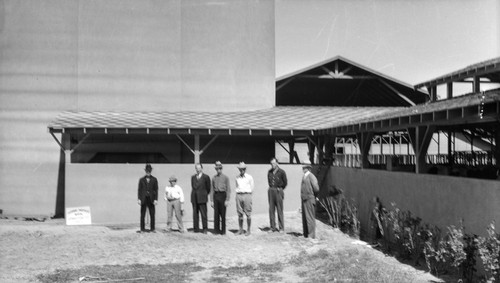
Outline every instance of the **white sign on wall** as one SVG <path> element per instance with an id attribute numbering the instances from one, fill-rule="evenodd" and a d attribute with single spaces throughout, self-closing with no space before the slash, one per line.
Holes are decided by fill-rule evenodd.
<path id="1" fill-rule="evenodd" d="M 66 208 L 66 225 L 91 225 L 91 216 L 90 207 L 86 206 L 87 207 L 78 207 Z"/>

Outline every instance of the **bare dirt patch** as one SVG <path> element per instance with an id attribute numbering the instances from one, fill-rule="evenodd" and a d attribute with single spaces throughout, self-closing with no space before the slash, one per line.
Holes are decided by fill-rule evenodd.
<path id="1" fill-rule="evenodd" d="M 389 272 L 389 282 L 401 280 L 417 282 L 427 282 L 438 279 L 427 273 L 417 270 L 365 245 L 318 221 L 318 242 L 301 237 L 302 227 L 300 214 L 296 212 L 285 213 L 286 234 L 266 232 L 269 224 L 267 215 L 255 215 L 253 219 L 252 236 L 237 236 L 229 231 L 225 236 L 209 234 L 164 232 L 165 224 L 157 223 L 157 233 L 136 233 L 137 227 L 129 225 L 99 226 L 65 226 L 63 221 L 30 222 L 11 220 L 0 220 L 0 282 L 54 281 L 63 282 L 76 282 L 82 277 L 111 279 L 144 278 L 137 282 L 163 281 L 174 282 L 305 282 L 315 281 L 322 282 L 338 281 L 361 282 L 378 272 Z M 227 220 L 229 229 L 237 229 L 237 218 Z M 188 229 L 193 225 L 186 221 Z M 147 277 L 155 272 L 157 276 Z M 380 263 L 375 267 L 373 262 Z"/>

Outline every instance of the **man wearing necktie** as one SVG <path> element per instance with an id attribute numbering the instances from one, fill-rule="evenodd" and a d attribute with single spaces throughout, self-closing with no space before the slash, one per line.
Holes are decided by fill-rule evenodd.
<path id="1" fill-rule="evenodd" d="M 145 225 L 145 221 L 146 209 L 150 210 L 149 211 L 150 219 L 150 231 L 155 233 L 155 205 L 157 204 L 158 192 L 158 182 L 156 178 L 151 175 L 152 170 L 152 166 L 150 164 L 146 164 L 145 170 L 146 174 L 145 176 L 139 179 L 138 190 L 138 203 L 141 207 L 140 226 L 140 232 L 146 232 Z"/>
<path id="2" fill-rule="evenodd" d="M 209 195 L 211 188 L 211 184 L 210 177 L 203 173 L 203 166 L 198 163 L 195 166 L 196 174 L 192 176 L 191 181 L 192 188 L 191 197 L 191 201 L 193 208 L 193 224 L 194 232 L 199 232 L 199 215 L 201 215 L 202 221 L 203 233 L 207 234 L 208 229 L 207 210 L 208 195 Z"/>

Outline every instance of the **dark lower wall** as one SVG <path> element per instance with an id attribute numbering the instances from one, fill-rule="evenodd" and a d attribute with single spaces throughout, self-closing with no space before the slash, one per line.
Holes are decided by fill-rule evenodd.
<path id="1" fill-rule="evenodd" d="M 371 199 L 375 196 L 379 197 L 385 207 L 390 207 L 393 201 L 402 210 L 410 210 L 412 214 L 422 218 L 424 223 L 434 224 L 442 228 L 451 225 L 458 225 L 462 218 L 467 232 L 485 236 L 487 225 L 493 221 L 500 222 L 500 180 L 485 180 L 466 178 L 395 172 L 337 167 L 330 169 L 325 189 L 334 184 L 338 188 L 343 189 L 348 198 L 353 198 L 359 207 L 359 216 L 362 226 L 365 231 L 368 227 L 371 204 Z"/>

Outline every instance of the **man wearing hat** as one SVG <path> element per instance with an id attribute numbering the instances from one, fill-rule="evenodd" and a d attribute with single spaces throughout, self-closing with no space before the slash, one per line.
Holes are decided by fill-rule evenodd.
<path id="1" fill-rule="evenodd" d="M 236 206 L 238 215 L 239 227 L 238 235 L 246 234 L 244 235 L 248 236 L 252 233 L 250 232 L 251 226 L 251 222 L 252 200 L 252 193 L 254 189 L 254 181 L 252 176 L 246 173 L 246 165 L 244 162 L 240 162 L 237 168 L 241 172 L 236 178 L 236 186 L 235 190 L 236 194 Z M 245 234 L 243 227 L 243 215 L 246 215 L 247 219 L 247 230 Z"/>
<path id="2" fill-rule="evenodd" d="M 210 192 L 211 188 L 211 184 L 210 177 L 203 173 L 203 167 L 199 162 L 195 166 L 196 174 L 193 175 L 191 179 L 192 190 L 191 195 L 191 201 L 193 208 L 193 224 L 194 232 L 199 232 L 199 216 L 201 213 L 203 231 L 202 232 L 206 235 L 208 231 L 207 208 L 208 196 Z"/>
<path id="3" fill-rule="evenodd" d="M 224 174 L 222 172 L 223 167 L 221 161 L 215 161 L 215 169 L 217 174 L 213 176 L 212 181 L 212 187 L 210 195 L 211 203 L 212 208 L 214 208 L 214 229 L 216 234 L 225 235 L 226 231 L 226 207 L 228 206 L 230 197 L 230 182 L 228 177 Z"/>
<path id="4" fill-rule="evenodd" d="M 138 203 L 141 207 L 140 232 L 146 232 L 145 225 L 145 221 L 146 209 L 150 210 L 149 211 L 150 217 L 150 231 L 155 233 L 155 205 L 157 204 L 158 194 L 158 182 L 156 178 L 151 175 L 152 169 L 153 169 L 150 164 L 146 164 L 145 169 L 146 175 L 139 179 L 138 190 Z"/>
<path id="5" fill-rule="evenodd" d="M 316 195 L 319 191 L 319 187 L 317 179 L 311 172 L 312 168 L 311 164 L 303 164 L 302 168 L 304 174 L 301 183 L 301 208 L 302 212 L 303 234 L 305 238 L 309 237 L 313 239 L 315 238 L 315 215 Z"/>
<path id="6" fill-rule="evenodd" d="M 172 220 L 173 212 L 175 211 L 176 218 L 178 223 L 179 232 L 184 233 L 184 228 L 182 218 L 182 205 L 184 202 L 184 195 L 182 189 L 177 183 L 177 179 L 174 175 L 169 178 L 169 185 L 166 186 L 165 191 L 165 199 L 167 202 L 167 232 L 171 231 L 172 227 Z"/>

